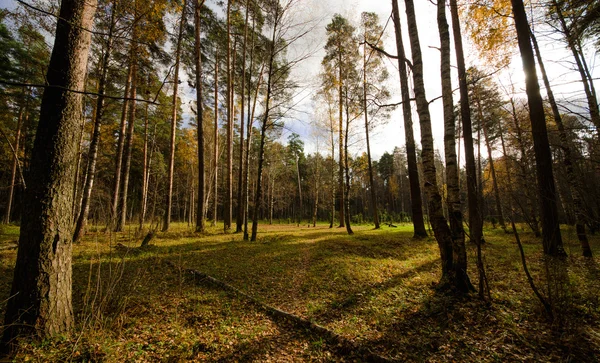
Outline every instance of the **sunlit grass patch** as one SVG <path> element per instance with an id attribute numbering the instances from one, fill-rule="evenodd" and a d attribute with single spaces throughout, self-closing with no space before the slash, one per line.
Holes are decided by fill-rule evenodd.
<path id="1" fill-rule="evenodd" d="M 329 228 L 325 223 L 314 227 L 279 224 L 261 226 L 257 242 L 242 241 L 242 234 L 224 232 L 217 226 L 200 235 L 185 223 L 174 223 L 169 233 L 158 232 L 148 248 L 139 248 L 144 235 L 130 225 L 125 233 L 105 233 L 100 227 L 74 246 L 73 297 L 78 327 L 72 336 L 39 342 L 23 342 L 16 360 L 38 357 L 46 361 L 72 360 L 139 361 L 305 361 L 354 360 L 320 337 L 273 319 L 249 301 L 194 278 L 184 268 L 194 269 L 210 275 L 252 296 L 262 303 L 307 319 L 383 356 L 410 361 L 461 361 L 570 360 L 587 361 L 599 352 L 600 280 L 596 264 L 577 255 L 578 242 L 566 233 L 565 244 L 571 251 L 568 264 L 571 313 L 583 330 L 574 324 L 567 331 L 557 332 L 543 319 L 543 310 L 528 286 L 513 237 L 499 229 L 485 231 L 484 262 L 492 291 L 493 304 L 482 303 L 474 294 L 466 299 L 440 295 L 434 288 L 440 277 L 439 249 L 433 238 L 414 240 L 410 229 L 403 225 L 374 230 L 372 226 L 356 226 L 350 237 L 343 228 Z M 525 229 L 522 237 L 529 268 L 539 288 L 545 292 L 545 273 L 540 241 Z M 16 251 L 1 251 L 0 300 L 8 297 Z M 468 244 L 469 272 L 473 284 L 477 286 L 475 246 Z M 591 236 L 593 250 L 600 248 L 598 236 Z M 583 349 L 578 346 L 577 339 L 585 342 Z M 117 249 L 118 242 L 128 248 Z"/>

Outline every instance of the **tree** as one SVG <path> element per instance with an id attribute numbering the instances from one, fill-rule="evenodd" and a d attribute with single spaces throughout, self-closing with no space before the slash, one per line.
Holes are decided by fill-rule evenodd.
<path id="1" fill-rule="evenodd" d="M 447 285 L 451 288 L 460 291 L 468 291 L 468 281 L 465 281 L 466 273 L 459 276 L 454 274 L 452 240 L 452 234 L 443 213 L 441 196 L 439 192 L 435 165 L 433 141 L 429 108 L 429 104 L 426 98 L 423 76 L 423 65 L 413 0 L 405 0 L 410 43 L 413 60 L 413 73 L 415 97 L 420 121 L 423 168 L 425 190 L 427 194 L 429 215 L 434 234 L 439 246 L 442 264 L 442 273 L 441 286 Z"/>
<path id="2" fill-rule="evenodd" d="M 396 46 L 398 54 L 398 65 L 401 90 L 406 149 L 407 157 L 412 214 L 414 233 L 414 238 L 423 238 L 427 236 L 424 221 L 421 194 L 421 189 L 418 170 L 412 118 L 407 70 L 406 69 L 406 59 L 402 36 L 399 11 L 398 6 L 398 0 L 392 0 L 393 13 L 392 14 L 395 30 Z"/>
<path id="3" fill-rule="evenodd" d="M 533 139 L 536 164 L 536 169 L 542 226 L 542 233 L 544 253 L 553 256 L 566 256 L 563 246 L 559 227 L 556 191 L 553 174 L 553 169 L 542 98 L 541 98 L 530 35 L 530 29 L 522 0 L 511 0 L 519 47 L 523 64 L 523 69 L 526 79 L 526 88 Z"/>
<path id="4" fill-rule="evenodd" d="M 171 127 L 170 145 L 168 171 L 167 191 L 165 203 L 165 211 L 162 229 L 163 232 L 168 231 L 170 225 L 173 190 L 173 186 L 175 155 L 175 148 L 176 142 L 178 99 L 179 73 L 181 52 L 183 35 L 186 22 L 186 13 L 187 1 L 184 0 L 182 8 L 177 40 L 176 42 L 174 70 Z M 201 118 L 201 105 L 198 105 L 198 117 Z M 195 85 L 200 89 L 200 84 Z M 196 28 L 196 32 L 200 31 Z"/>
<path id="5" fill-rule="evenodd" d="M 369 113 L 373 116 L 380 108 L 369 110 L 369 97 L 371 103 L 381 102 L 389 97 L 389 92 L 381 85 L 388 77 L 388 73 L 383 65 L 381 57 L 381 53 L 371 50 L 367 57 L 367 42 L 381 48 L 381 42 L 382 28 L 379 24 L 379 19 L 376 13 L 371 13 L 363 12 L 361 16 L 363 51 L 363 111 L 365 122 L 365 131 L 366 139 L 369 182 L 375 229 L 379 229 L 379 221 L 375 188 L 373 178 L 373 169 L 371 160 L 371 156 L 369 134 L 369 128 L 373 126 L 369 123 Z"/>
<path id="6" fill-rule="evenodd" d="M 201 42 L 200 31 L 201 33 L 201 10 L 205 0 L 195 0 L 194 13 L 194 50 L 194 54 L 196 70 L 195 75 L 196 90 L 197 118 L 198 162 L 198 183 L 196 221 L 196 232 L 204 232 L 205 228 L 205 178 L 204 133 L 204 111 L 202 87 L 202 65 Z"/>
<path id="7" fill-rule="evenodd" d="M 24 213 L 21 220 L 21 232 L 11 294 L 6 310 L 3 343 L 7 344 L 23 330 L 45 336 L 69 331 L 74 323 L 71 299 L 72 209 L 70 197 L 74 180 L 77 139 L 72 137 L 77 131 L 81 117 L 82 95 L 86 67 L 92 33 L 86 30 L 91 28 L 97 4 L 95 0 L 63 0 L 61 4 L 52 54 L 46 79 L 48 83 L 43 95 L 40 119 L 33 151 L 25 198 L 28 213 Z"/>
<path id="8" fill-rule="evenodd" d="M 467 260 L 465 242 L 465 234 L 463 226 L 463 218 L 461 206 L 459 183 L 459 167 L 456 153 L 455 118 L 452 91 L 450 61 L 450 41 L 449 28 L 446 17 L 446 6 L 445 1 L 438 0 L 437 9 L 437 20 L 440 39 L 442 96 L 443 102 L 444 128 L 444 146 L 446 166 L 447 199 L 452 243 L 447 252 L 452 260 L 452 274 L 453 282 L 458 290 L 464 292 L 469 291 L 472 287 L 467 272 Z"/>
<path id="9" fill-rule="evenodd" d="M 325 87 L 337 87 L 338 93 L 338 129 L 339 151 L 339 169 L 338 173 L 339 191 L 338 199 L 340 208 L 339 216 L 340 222 L 339 227 L 345 227 L 345 208 L 346 202 L 344 180 L 344 137 L 343 133 L 344 87 L 347 81 L 346 74 L 354 69 L 354 64 L 356 64 L 356 43 L 353 36 L 354 31 L 354 27 L 349 24 L 348 20 L 336 13 L 332 20 L 326 27 L 327 35 L 327 42 L 325 46 L 326 54 L 322 62 L 325 69 Z"/>

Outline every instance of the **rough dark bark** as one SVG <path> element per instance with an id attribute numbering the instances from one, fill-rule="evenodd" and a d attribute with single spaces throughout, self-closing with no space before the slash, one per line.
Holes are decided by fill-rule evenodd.
<path id="1" fill-rule="evenodd" d="M 24 202 L 27 212 L 22 215 L 18 250 L 13 282 L 4 320 L 5 327 L 2 342 L 7 345 L 21 332 L 34 333 L 42 337 L 70 331 L 74 324 L 71 290 L 72 269 L 71 264 L 72 242 L 72 205 L 70 197 L 74 180 L 77 142 L 73 137 L 77 132 L 82 110 L 82 94 L 66 90 L 82 91 L 91 38 L 91 33 L 84 30 L 92 27 L 97 2 L 93 0 L 63 0 L 60 7 L 55 40 L 46 78 L 48 86 L 43 93 L 39 122 L 32 154 Z"/>
<path id="2" fill-rule="evenodd" d="M 406 65 L 406 58 L 403 44 L 399 12 L 397 0 L 392 0 L 394 28 L 395 27 L 396 42 L 400 80 L 405 137 L 407 157 L 412 216 L 415 238 L 422 238 L 427 237 L 427 233 L 424 222 L 420 182 L 417 163 L 416 152 L 412 119 L 412 112 L 410 104 L 410 99 L 408 79 Z"/>
<path id="3" fill-rule="evenodd" d="M 517 35 L 526 81 L 526 90 L 528 101 L 535 155 L 541 218 L 542 222 L 542 234 L 544 253 L 551 256 L 566 256 L 563 246 L 559 226 L 555 185 L 553 174 L 552 160 L 548 138 L 542 99 L 540 93 L 536 68 L 530 37 L 530 29 L 522 0 L 511 0 L 512 7 Z"/>

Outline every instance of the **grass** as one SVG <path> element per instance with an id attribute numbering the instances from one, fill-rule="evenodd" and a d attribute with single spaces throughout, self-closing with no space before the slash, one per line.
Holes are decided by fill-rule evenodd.
<path id="1" fill-rule="evenodd" d="M 441 295 L 433 288 L 440 277 L 439 252 L 434 239 L 413 240 L 410 226 L 373 230 L 371 226 L 353 226 L 355 234 L 349 237 L 343 229 L 319 225 L 315 228 L 290 225 L 262 225 L 257 243 L 244 242 L 240 234 L 225 234 L 215 227 L 200 236 L 183 224 L 175 224 L 170 232 L 158 234 L 151 247 L 142 251 L 119 252 L 112 248 L 117 242 L 136 247 L 142 238 L 136 238 L 133 228 L 122 234 L 89 233 L 81 244 L 74 246 L 73 298 L 78 327 L 72 335 L 43 341 L 24 339 L 12 360 L 24 361 L 361 361 L 360 357 L 343 351 L 322 337 L 271 317 L 248 301 L 202 282 L 198 283 L 182 269 L 170 267 L 165 261 L 206 273 L 239 289 L 264 303 L 314 322 L 379 355 L 400 361 L 596 361 L 600 355 L 600 275 L 594 262 L 580 257 L 575 232 L 566 228 L 563 233 L 569 257 L 568 310 L 561 312 L 568 323 L 557 329 L 545 320 L 542 308 L 527 284 L 513 238 L 499 230 L 486 229 L 485 261 L 493 299 L 490 305 L 473 296 L 458 298 Z M 524 231 L 522 238 L 530 269 L 540 289 L 545 290 L 541 245 L 530 233 Z M 8 298 L 16 250 L 2 250 L 0 254 L 0 302 Z M 470 276 L 476 286 L 475 248 L 468 245 Z M 16 239 L 18 229 L 4 228 L 0 243 Z M 592 248 L 600 254 L 600 238 L 591 236 Z"/>

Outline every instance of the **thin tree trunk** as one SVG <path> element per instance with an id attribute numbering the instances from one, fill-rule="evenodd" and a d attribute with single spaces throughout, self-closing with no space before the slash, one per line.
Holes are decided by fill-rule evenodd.
<path id="1" fill-rule="evenodd" d="M 374 185 L 373 170 L 371 158 L 370 146 L 369 133 L 369 127 L 367 107 L 367 91 L 366 68 L 367 61 L 366 60 L 366 34 L 364 35 L 363 56 L 363 110 L 365 122 L 366 141 L 368 166 L 369 181 L 370 193 L 374 219 L 375 229 L 379 229 L 380 227 L 377 207 L 376 196 Z"/>
<path id="2" fill-rule="evenodd" d="M 108 36 L 106 43 L 106 48 L 102 57 L 101 66 L 101 73 L 98 88 L 98 96 L 95 108 L 94 126 L 92 136 L 90 143 L 87 170 L 86 180 L 82 196 L 81 208 L 77 220 L 73 237 L 73 242 L 76 244 L 85 233 L 88 220 L 91 196 L 94 182 L 97 159 L 104 106 L 104 93 L 105 93 L 109 61 L 112 50 L 113 39 L 112 35 L 115 27 L 115 20 L 116 2 L 112 2 L 110 26 Z"/>
<path id="3" fill-rule="evenodd" d="M 116 155 L 115 169 L 113 181 L 113 191 L 111 203 L 110 228 L 115 231 L 117 224 L 117 219 L 118 207 L 121 183 L 121 173 L 125 142 L 126 124 L 130 100 L 127 99 L 130 93 L 131 82 L 133 71 L 132 65 L 130 60 L 128 69 L 128 73 L 125 85 L 124 93 L 124 97 L 122 109 Z"/>
<path id="4" fill-rule="evenodd" d="M 352 235 L 353 233 L 351 228 L 350 217 L 350 196 L 349 198 L 350 190 L 349 162 L 348 159 L 348 146 L 349 126 L 350 122 L 349 109 L 348 105 L 346 105 L 346 124 L 344 146 L 344 158 L 345 184 L 345 189 L 346 187 L 344 202 L 341 209 L 346 209 L 344 214 L 345 218 L 345 226 L 348 234 Z M 348 91 L 345 95 L 348 96 Z"/>
<path id="5" fill-rule="evenodd" d="M 195 5 L 194 19 L 195 29 L 195 42 L 194 46 L 195 66 L 197 109 L 197 127 L 198 161 L 198 183 L 196 221 L 196 232 L 205 232 L 205 206 L 204 202 L 205 196 L 205 172 L 204 149 L 204 134 L 203 130 L 204 126 L 203 113 L 202 73 L 201 44 L 201 39 L 200 35 L 201 27 L 201 10 L 204 0 L 196 0 Z"/>
<path id="6" fill-rule="evenodd" d="M 183 33 L 186 21 L 187 0 L 184 0 L 182 10 L 176 46 L 174 71 L 173 90 L 171 117 L 171 128 L 169 154 L 168 167 L 167 192 L 165 204 L 165 212 L 163 222 L 162 231 L 167 232 L 170 226 L 173 194 L 173 183 L 174 173 L 175 155 L 177 124 L 178 96 L 179 70 Z"/>
<path id="7" fill-rule="evenodd" d="M 299 207 L 298 222 L 298 226 L 302 220 L 303 214 L 303 200 L 302 195 L 301 182 L 299 168 L 299 157 L 300 156 L 296 155 L 296 159 L 297 179 L 299 195 Z"/>
<path id="8" fill-rule="evenodd" d="M 242 50 L 242 68 L 241 93 L 240 97 L 241 101 L 240 124 L 240 148 L 238 178 L 238 187 L 237 196 L 238 202 L 236 220 L 236 233 L 242 232 L 243 230 L 245 204 L 244 193 L 245 186 L 243 185 L 244 165 L 244 153 L 249 151 L 245 151 L 244 136 L 245 96 L 244 98 L 246 75 L 246 62 L 247 40 L 249 13 L 248 5 L 250 1 L 246 0 L 245 7 L 245 12 L 244 35 Z"/>
<path id="9" fill-rule="evenodd" d="M 505 223 L 501 200 L 498 185 L 492 152 L 491 144 L 485 122 L 486 121 L 482 118 L 481 128 L 483 129 L 484 137 L 485 142 L 488 154 L 488 158 L 492 179 L 492 183 L 494 191 L 496 208 L 499 223 L 501 227 L 505 233 L 510 233 L 509 232 Z M 480 102 L 479 98 L 477 101 Z"/>
<path id="10" fill-rule="evenodd" d="M 586 218 L 584 212 L 583 198 L 581 191 L 580 179 L 577 178 L 573 165 L 573 158 L 571 149 L 569 145 L 564 125 L 546 72 L 544 64 L 535 35 L 531 32 L 531 38 L 532 42 L 541 72 L 553 114 L 554 119 L 557 125 L 561 142 L 561 147 L 564 154 L 564 164 L 566 169 L 570 190 L 572 195 L 575 218 L 576 233 L 581 245 L 583 256 L 588 257 L 592 257 L 592 251 L 587 236 L 585 226 Z"/>
<path id="11" fill-rule="evenodd" d="M 452 246 L 452 239 L 451 232 L 443 213 L 441 196 L 438 191 L 437 177 L 434 156 L 434 150 L 430 115 L 428 102 L 426 98 L 423 76 L 423 65 L 419 37 L 413 0 L 405 0 L 410 43 L 413 60 L 413 73 L 415 97 L 420 121 L 423 166 L 425 182 L 425 190 L 427 194 L 430 221 L 440 250 L 442 265 L 442 281 L 446 281 L 452 268 L 452 255 L 448 255 L 448 246 Z"/>
<path id="12" fill-rule="evenodd" d="M 344 153 L 343 130 L 343 78 L 341 52 L 338 61 L 339 66 L 338 79 L 339 84 L 338 87 L 338 95 L 339 99 L 338 103 L 339 121 L 339 170 L 338 174 L 339 192 L 339 207 L 340 205 L 339 217 L 340 223 L 338 227 L 345 227 L 345 198 L 344 175 Z"/>
<path id="13" fill-rule="evenodd" d="M 147 209 L 148 179 L 149 162 L 148 161 L 148 139 L 149 135 L 148 130 L 149 124 L 148 109 L 149 105 L 147 102 L 145 106 L 144 121 L 144 132 L 143 155 L 142 182 L 141 208 L 139 222 L 139 228 L 142 232 L 145 221 Z"/>
<path id="14" fill-rule="evenodd" d="M 544 114 L 543 103 L 540 92 L 530 36 L 530 29 L 522 0 L 511 0 L 519 47 L 523 64 L 523 68 L 526 78 L 526 91 L 528 99 L 536 164 L 541 217 L 542 221 L 542 237 L 545 254 L 553 256 L 566 256 L 563 246 L 559 226 L 555 187 L 550 149 Z"/>
<path id="15" fill-rule="evenodd" d="M 9 224 L 11 222 L 11 218 L 12 204 L 14 196 L 15 182 L 19 164 L 19 160 L 18 155 L 20 147 L 20 142 L 24 116 L 26 105 L 21 105 L 19 109 L 18 117 L 17 128 L 15 136 L 15 143 L 13 155 L 13 161 L 11 173 L 11 181 L 10 185 L 8 201 L 7 202 L 6 213 L 4 221 L 5 224 Z M 25 95 L 25 92 L 22 93 Z"/>
<path id="16" fill-rule="evenodd" d="M 445 246 L 447 255 L 452 258 L 452 271 L 450 283 L 460 292 L 467 292 L 473 288 L 467 273 L 467 262 L 465 240 L 465 234 L 463 226 L 463 216 L 461 208 L 459 181 L 459 166 L 457 162 L 454 107 L 452 92 L 450 58 L 450 41 L 449 28 L 446 17 L 446 8 L 445 1 L 438 1 L 437 8 L 437 18 L 441 47 L 441 76 L 444 122 L 444 146 L 446 166 L 446 178 L 448 198 L 448 211 L 452 242 L 450 246 Z"/>
<path id="17" fill-rule="evenodd" d="M 68 332 L 74 325 L 72 302 L 72 204 L 69 198 L 74 181 L 77 144 L 72 135 L 76 134 L 82 111 L 83 94 L 67 90 L 83 91 L 86 68 L 91 39 L 91 33 L 82 29 L 91 29 L 97 4 L 95 0 L 63 0 L 60 7 L 54 44 L 46 78 L 48 86 L 43 93 L 38 127 L 32 153 L 24 202 L 26 213 L 22 214 L 18 253 L 10 297 L 7 301 L 2 345 L 8 349 L 20 332 L 34 333 L 41 337 Z"/>
<path id="18" fill-rule="evenodd" d="M 251 240 L 253 243 L 257 238 L 259 213 L 262 196 L 262 172 L 264 160 L 264 154 L 266 135 L 270 115 L 271 107 L 270 103 L 272 90 L 272 79 L 275 60 L 275 42 L 278 29 L 279 15 L 279 8 L 276 7 L 274 19 L 274 23 L 271 42 L 272 49 L 270 49 L 267 82 L 267 88 L 265 98 L 265 105 L 262 125 L 261 128 L 261 137 L 259 149 L 257 174 L 256 183 L 256 190 L 253 217 Z"/>
<path id="19" fill-rule="evenodd" d="M 215 120 L 214 129 L 214 143 L 213 147 L 214 159 L 214 181 L 214 193 L 213 216 L 213 226 L 216 226 L 218 219 L 218 193 L 219 189 L 218 187 L 219 143 L 219 136 L 218 113 L 218 66 L 219 61 L 218 54 L 215 55 L 214 76 L 214 83 L 215 81 L 214 90 L 214 122 Z"/>
<path id="20" fill-rule="evenodd" d="M 244 226 L 244 234 L 243 238 L 246 242 L 249 236 L 248 229 L 249 207 L 249 172 L 250 158 L 249 160 L 252 130 L 257 101 L 261 84 L 262 84 L 263 74 L 265 63 L 262 64 L 254 94 L 252 109 L 249 113 L 246 142 L 246 150 L 247 148 L 246 161 L 245 171 L 246 173 L 245 178 L 246 182 L 245 191 L 245 201 L 246 209 L 245 207 Z M 248 101 L 248 106 L 250 106 L 250 99 Z"/>
<path id="21" fill-rule="evenodd" d="M 135 102 L 137 87 L 137 46 L 134 44 L 132 48 L 131 60 L 132 64 L 132 75 L 130 95 L 131 103 L 129 113 L 129 121 L 127 127 L 127 131 L 125 143 L 124 158 L 124 163 L 121 172 L 121 182 L 119 204 L 118 217 L 116 231 L 123 231 L 126 223 L 127 211 L 127 205 L 129 178 L 133 148 L 134 129 L 136 112 L 136 102 Z M 133 36 L 134 40 L 136 32 L 134 26 Z"/>
<path id="22" fill-rule="evenodd" d="M 227 165 L 226 188 L 226 192 L 224 210 L 224 230 L 226 231 L 231 228 L 232 216 L 232 170 L 233 146 L 233 127 L 232 104 L 232 83 L 231 50 L 231 26 L 230 22 L 231 6 L 232 0 L 228 0 L 227 5 L 227 63 L 226 67 L 227 75 L 227 152 Z"/>
<path id="23" fill-rule="evenodd" d="M 414 232 L 414 238 L 422 238 L 427 237 L 427 233 L 424 222 L 421 189 L 418 170 L 412 118 L 412 112 L 410 104 L 410 100 L 408 79 L 406 67 L 406 59 L 402 36 L 399 11 L 397 0 L 392 0 L 394 28 L 395 26 L 396 45 L 398 56 L 398 61 L 402 101 L 403 116 L 405 133 L 405 140 L 407 157 L 409 181 L 411 200 L 411 207 Z"/>

